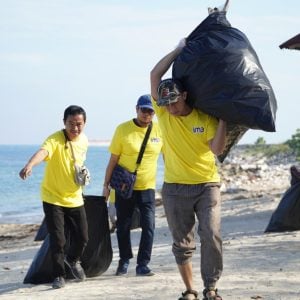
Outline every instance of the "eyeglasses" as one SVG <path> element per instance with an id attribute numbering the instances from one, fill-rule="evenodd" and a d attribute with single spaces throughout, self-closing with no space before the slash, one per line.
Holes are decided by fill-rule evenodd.
<path id="1" fill-rule="evenodd" d="M 71 127 L 76 127 L 81 128 L 86 124 L 83 122 L 77 122 L 67 121 L 66 124 L 66 126 Z"/>
<path id="2" fill-rule="evenodd" d="M 148 108 L 142 107 L 140 107 L 141 112 L 143 113 L 154 114 L 154 110 Z"/>

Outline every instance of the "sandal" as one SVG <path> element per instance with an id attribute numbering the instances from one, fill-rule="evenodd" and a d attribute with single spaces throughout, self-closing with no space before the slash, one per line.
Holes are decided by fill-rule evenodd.
<path id="1" fill-rule="evenodd" d="M 186 291 L 182 293 L 182 296 L 177 300 L 199 300 L 198 297 L 198 292 L 194 290 L 186 290 Z"/>
<path id="2" fill-rule="evenodd" d="M 204 297 L 203 300 L 222 300 L 222 297 L 218 294 L 217 289 L 213 288 L 209 288 L 211 289 L 204 289 L 203 292 Z"/>

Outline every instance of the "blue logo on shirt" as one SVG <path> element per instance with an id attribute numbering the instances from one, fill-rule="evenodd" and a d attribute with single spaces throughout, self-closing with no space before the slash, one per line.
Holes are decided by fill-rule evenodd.
<path id="1" fill-rule="evenodd" d="M 156 137 L 152 137 L 151 139 L 151 143 L 159 143 L 160 142 L 160 138 Z"/>
<path id="2" fill-rule="evenodd" d="M 204 127 L 193 127 L 193 133 L 199 134 L 204 132 Z"/>

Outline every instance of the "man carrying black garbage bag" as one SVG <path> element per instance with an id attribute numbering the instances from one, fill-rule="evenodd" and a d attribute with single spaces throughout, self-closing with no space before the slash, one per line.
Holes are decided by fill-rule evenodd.
<path id="1" fill-rule="evenodd" d="M 130 262 L 133 257 L 130 229 L 131 230 L 133 224 L 136 207 L 139 210 L 141 233 L 135 269 L 137 276 L 151 276 L 155 274 L 149 266 L 151 259 L 154 238 L 155 220 L 155 190 L 157 166 L 157 161 L 162 148 L 163 142 L 157 122 L 152 122 L 154 115 L 154 110 L 149 93 L 139 97 L 135 108 L 137 117 L 122 123 L 116 129 L 109 150 L 111 154 L 106 170 L 103 188 L 103 195 L 107 200 L 110 194 L 114 169 L 119 166 L 131 172 L 136 172 L 136 178 L 131 195 L 127 195 L 123 192 L 125 184 L 119 189 L 113 186 L 115 193 L 115 205 L 117 217 L 116 226 L 116 232 L 120 257 L 115 276 L 127 276 Z"/>
<path id="2" fill-rule="evenodd" d="M 221 300 L 216 288 L 216 284 L 220 277 L 223 269 L 222 246 L 222 240 L 220 230 L 220 209 L 221 205 L 220 192 L 220 179 L 214 157 L 223 151 L 225 144 L 226 122 L 219 120 L 187 105 L 187 93 L 180 82 L 169 79 L 161 80 L 163 75 L 167 72 L 172 63 L 181 51 L 185 44 L 185 40 L 182 40 L 176 49 L 164 56 L 155 66 L 151 72 L 151 93 L 153 100 L 153 104 L 162 133 L 164 141 L 164 155 L 165 169 L 164 182 L 162 190 L 162 198 L 168 223 L 173 239 L 172 250 L 181 276 L 186 288 L 179 300 L 198 300 L 198 292 L 194 289 L 192 264 L 191 260 L 196 248 L 194 235 L 196 215 L 199 222 L 198 233 L 201 239 L 201 273 L 205 289 L 203 293 L 206 300 Z"/>
<path id="3" fill-rule="evenodd" d="M 242 132 L 237 132 L 236 136 L 229 139 L 234 140 L 245 132 L 245 128 L 261 129 L 267 131 L 275 131 L 275 114 L 277 106 L 274 94 L 254 51 L 245 35 L 232 27 L 226 19 L 227 0 L 223 10 L 212 9 L 209 16 L 186 38 L 181 41 L 177 47 L 162 58 L 151 71 L 151 92 L 158 121 L 161 128 L 164 141 L 164 151 L 165 173 L 162 191 L 162 198 L 168 223 L 173 239 L 172 249 L 181 276 L 186 288 L 179 300 L 198 300 L 198 292 L 194 287 L 191 259 L 195 249 L 194 231 L 196 216 L 199 222 L 198 232 L 201 244 L 201 273 L 204 286 L 203 295 L 205 300 L 221 300 L 216 287 L 223 270 L 222 240 L 220 232 L 220 180 L 214 157 L 223 154 L 226 146 L 228 123 L 242 126 Z M 172 78 L 163 80 L 163 76 L 173 64 Z"/>
<path id="4" fill-rule="evenodd" d="M 53 277 L 54 279 L 52 287 L 56 289 L 64 287 L 66 273 L 65 264 L 69 267 L 74 277 L 81 281 L 85 279 L 85 274 L 80 262 L 80 258 L 88 242 L 88 227 L 82 194 L 82 188 L 75 180 L 74 156 L 76 158 L 76 162 L 81 166 L 85 160 L 88 146 L 88 140 L 83 132 L 86 121 L 86 112 L 82 107 L 75 105 L 71 105 L 65 109 L 63 119 L 64 125 L 64 129 L 55 132 L 46 139 L 41 147 L 29 160 L 18 175 L 24 180 L 31 175 L 33 167 L 44 161 L 46 162 L 45 175 L 41 187 L 41 194 L 47 227 L 49 234 L 51 251 L 53 266 Z M 69 225 L 74 239 L 73 247 L 69 249 L 68 253 L 64 253 L 64 249 L 66 242 L 64 227 L 65 223 Z"/>

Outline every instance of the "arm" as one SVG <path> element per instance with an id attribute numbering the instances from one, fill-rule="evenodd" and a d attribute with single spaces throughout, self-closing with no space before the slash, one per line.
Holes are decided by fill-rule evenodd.
<path id="1" fill-rule="evenodd" d="M 213 139 L 209 141 L 210 148 L 212 152 L 216 155 L 221 155 L 224 150 L 226 143 L 226 128 L 227 123 L 224 121 L 220 119 L 216 133 Z"/>
<path id="2" fill-rule="evenodd" d="M 158 99 L 158 93 L 157 91 L 160 83 L 163 76 L 168 70 L 172 64 L 173 62 L 180 53 L 182 49 L 185 45 L 185 39 L 182 39 L 179 43 L 177 47 L 172 51 L 166 55 L 155 65 L 150 74 L 151 91 L 151 95 L 155 101 Z"/>
<path id="3" fill-rule="evenodd" d="M 29 176 L 30 176 L 32 172 L 32 168 L 42 162 L 48 155 L 48 151 L 44 149 L 39 149 L 30 159 L 27 164 L 23 167 L 19 173 L 19 176 L 24 180 Z"/>
<path id="4" fill-rule="evenodd" d="M 102 195 L 106 197 L 106 201 L 108 198 L 110 193 L 109 184 L 112 174 L 113 171 L 119 160 L 119 156 L 117 155 L 111 154 L 111 156 L 108 164 L 106 170 L 104 182 L 103 187 L 103 191 Z"/>

